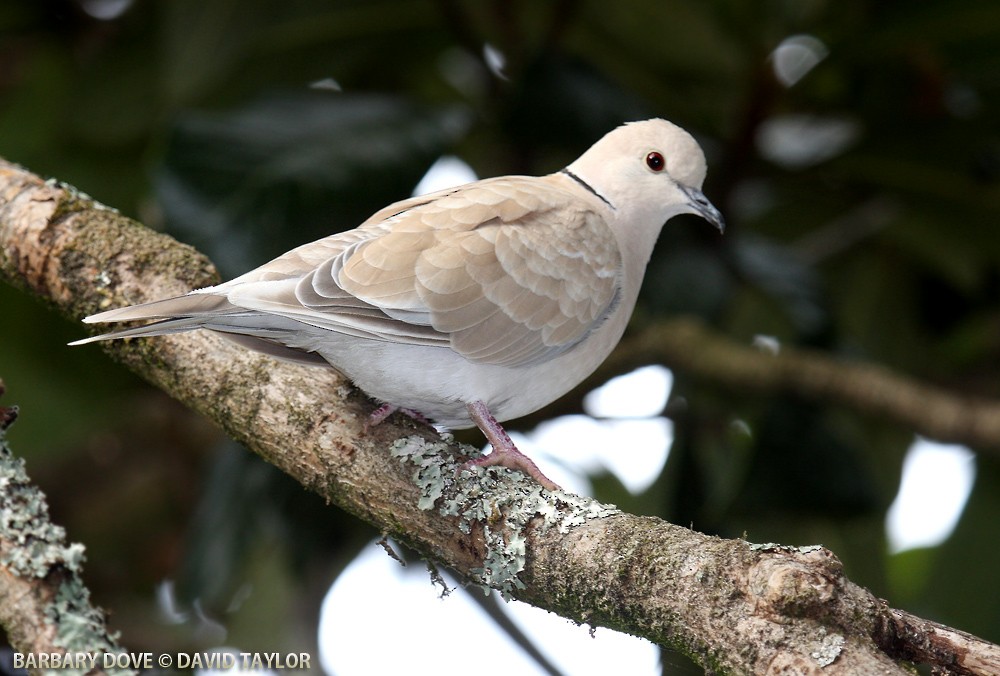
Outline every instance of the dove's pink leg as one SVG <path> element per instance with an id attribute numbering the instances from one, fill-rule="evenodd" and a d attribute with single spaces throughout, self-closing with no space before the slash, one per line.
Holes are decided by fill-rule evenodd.
<path id="1" fill-rule="evenodd" d="M 532 460 L 519 451 L 508 435 L 486 406 L 482 401 L 476 401 L 467 405 L 470 416 L 492 445 L 492 451 L 489 455 L 466 462 L 462 468 L 477 466 L 485 467 L 498 465 L 521 472 L 533 478 L 545 488 L 551 491 L 559 490 L 559 486 L 546 477 Z"/>

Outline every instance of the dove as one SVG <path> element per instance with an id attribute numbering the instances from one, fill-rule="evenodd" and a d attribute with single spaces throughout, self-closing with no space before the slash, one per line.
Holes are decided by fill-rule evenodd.
<path id="1" fill-rule="evenodd" d="M 620 340 L 636 304 L 644 273 L 662 226 L 674 215 L 697 214 L 724 231 L 723 216 L 700 191 L 708 169 L 701 147 L 685 130 L 663 119 L 629 122 L 611 131 L 565 168 L 545 176 L 501 176 L 399 201 L 380 210 L 356 228 L 302 245 L 228 282 L 167 299 L 102 312 L 83 319 L 88 323 L 158 320 L 153 323 L 86 338 L 70 344 L 143 336 L 156 336 L 201 329 L 217 332 L 245 347 L 282 359 L 335 368 L 383 406 L 370 416 L 374 425 L 398 408 L 454 429 L 478 426 L 492 446 L 492 452 L 462 466 L 501 466 L 524 472 L 551 491 L 558 488 L 511 440 L 500 423 L 532 413 L 565 394 L 598 368 Z"/>

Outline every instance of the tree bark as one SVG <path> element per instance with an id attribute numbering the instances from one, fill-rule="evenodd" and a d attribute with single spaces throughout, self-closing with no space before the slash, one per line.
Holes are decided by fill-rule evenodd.
<path id="1" fill-rule="evenodd" d="M 120 676 L 136 672 L 122 669 L 103 670 L 103 655 L 121 652 L 116 639 L 107 629 L 103 612 L 90 604 L 89 593 L 80 578 L 85 551 L 81 544 L 67 544 L 64 529 L 50 522 L 45 494 L 30 482 L 23 462 L 12 454 L 5 439 L 5 431 L 17 416 L 17 408 L 0 406 L 0 576 L 0 621 L 12 646 L 23 655 L 35 657 L 45 655 L 45 664 L 52 664 L 53 657 L 69 654 L 90 657 L 94 662 L 74 660 L 71 667 L 58 669 L 69 676 L 110 673 Z M 33 661 L 24 665 L 34 674 L 48 672 Z M 0 380 L 0 397 L 5 392 Z"/>
<path id="2" fill-rule="evenodd" d="M 886 604 L 846 579 L 835 555 L 820 547 L 797 549 L 709 537 L 656 519 L 629 515 L 580 496 L 543 491 L 536 483 L 503 469 L 456 477 L 457 466 L 474 450 L 439 437 L 432 428 L 399 415 L 369 430 L 365 424 L 372 402 L 332 370 L 281 363 L 240 348 L 210 333 L 197 333 L 111 343 L 106 350 L 146 379 L 217 422 L 233 437 L 326 499 L 463 576 L 579 622 L 616 628 L 683 651 L 714 673 L 909 674 L 901 659 L 925 659 L 919 640 Z M 77 319 L 97 310 L 174 295 L 215 281 L 214 271 L 205 257 L 165 236 L 150 231 L 66 187 L 44 181 L 15 165 L 0 164 L 0 276 L 52 303 L 64 315 Z M 967 636 L 968 643 L 936 664 L 951 674 L 989 673 L 972 664 L 997 663 L 997 647 Z"/>

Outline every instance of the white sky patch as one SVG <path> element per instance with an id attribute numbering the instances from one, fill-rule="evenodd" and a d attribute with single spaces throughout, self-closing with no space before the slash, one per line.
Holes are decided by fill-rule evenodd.
<path id="1" fill-rule="evenodd" d="M 657 478 L 665 465 L 673 437 L 672 422 L 663 417 L 641 419 L 597 420 L 587 416 L 565 416 L 543 423 L 525 437 L 519 435 L 515 442 L 519 448 L 535 460 L 544 473 L 567 490 L 591 495 L 592 489 L 587 475 L 606 471 L 612 474 L 634 495 L 645 491 Z"/>
<path id="2" fill-rule="evenodd" d="M 446 155 L 439 158 L 428 170 L 414 189 L 413 196 L 417 196 L 476 181 L 477 177 L 472 168 L 458 157 Z"/>
<path id="3" fill-rule="evenodd" d="M 565 416 L 542 423 L 531 433 L 515 438 L 519 448 L 535 460 L 546 475 L 568 490 L 592 495 L 592 488 L 587 475 L 605 471 L 611 473 L 634 495 L 645 491 L 656 480 L 665 465 L 673 439 L 673 422 L 660 416 L 668 400 L 673 382 L 672 372 L 661 366 L 648 366 L 611 380 L 585 397 L 584 408 L 588 415 Z"/>
<path id="4" fill-rule="evenodd" d="M 758 334 L 753 337 L 752 344 L 756 349 L 771 355 L 779 355 L 781 344 L 777 337 L 763 334 Z"/>
<path id="5" fill-rule="evenodd" d="M 309 88 L 319 90 L 324 90 L 339 93 L 343 91 L 342 87 L 338 81 L 331 77 L 324 78 L 314 81 L 309 84 Z"/>
<path id="6" fill-rule="evenodd" d="M 505 634 L 498 631 L 492 619 L 464 593 L 458 590 L 440 599 L 441 588 L 432 584 L 427 570 L 420 564 L 403 568 L 372 543 L 340 575 L 323 602 L 319 628 L 319 663 L 326 673 L 347 676 L 397 672 L 418 675 L 464 674 L 472 671 L 478 676 L 534 675 L 545 672 Z M 658 649 L 649 642 L 602 628 L 592 638 L 587 626 L 578 626 L 561 617 L 514 601 L 504 606 L 514 620 L 563 673 L 585 676 L 590 674 L 627 673 L 639 676 L 657 674 Z M 390 655 L 384 649 L 384 636 L 392 636 L 393 650 Z M 372 590 L 379 590 L 377 599 L 372 597 Z M 392 655 L 403 656 L 397 662 Z"/>
<path id="7" fill-rule="evenodd" d="M 628 374 L 613 378 L 601 387 L 587 394 L 583 403 L 585 412 L 589 415 L 601 418 L 640 418 L 660 415 L 666 405 L 673 383 L 672 373 L 663 366 L 653 365 L 640 368 Z"/>
<path id="8" fill-rule="evenodd" d="M 938 545 L 949 537 L 962 513 L 975 479 L 975 455 L 964 446 L 937 443 L 918 436 L 904 458 L 900 489 L 887 514 L 886 528 L 890 551 L 896 553 L 911 549 Z"/>
<path id="9" fill-rule="evenodd" d="M 116 19 L 125 13 L 133 3 L 133 0 L 84 0 L 81 4 L 82 9 L 89 15 L 99 20 L 110 21 Z"/>
<path id="10" fill-rule="evenodd" d="M 794 35 L 784 39 L 771 54 L 771 62 L 777 79 L 786 87 L 791 87 L 796 83 L 825 58 L 829 52 L 825 44 L 816 37 L 809 35 Z"/>
<path id="11" fill-rule="evenodd" d="M 527 636 L 534 637 L 541 652 L 553 663 L 560 667 L 563 674 L 586 675 L 627 674 L 639 676 L 646 674 L 659 674 L 659 651 L 654 645 L 644 640 L 606 628 L 597 628 L 592 638 L 588 626 L 579 626 L 570 621 L 543 610 L 521 602 L 514 601 L 503 606 L 507 613 Z"/>
<path id="12" fill-rule="evenodd" d="M 782 114 L 769 117 L 759 126 L 755 140 L 759 153 L 768 160 L 789 169 L 800 169 L 822 163 L 845 152 L 857 139 L 861 132 L 860 125 L 855 121 L 846 117 L 799 114 Z"/>
<path id="13" fill-rule="evenodd" d="M 189 618 L 189 614 L 181 610 L 177 601 L 175 588 L 175 584 L 173 580 L 163 580 L 156 588 L 157 607 L 160 613 L 161 619 L 165 622 L 172 625 L 178 625 L 187 622 Z"/>
<path id="14" fill-rule="evenodd" d="M 506 65 L 506 57 L 501 51 L 491 44 L 485 43 L 483 49 L 483 56 L 485 64 L 491 73 L 496 77 L 503 80 L 509 79 L 503 71 Z"/>

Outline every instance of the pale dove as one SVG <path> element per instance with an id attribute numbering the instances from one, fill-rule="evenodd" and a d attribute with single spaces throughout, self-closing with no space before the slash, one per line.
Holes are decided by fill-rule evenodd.
<path id="1" fill-rule="evenodd" d="M 468 464 L 501 465 L 524 471 L 549 488 L 556 488 L 510 440 L 498 422 L 524 416 L 557 399 L 591 374 L 619 342 L 636 302 L 643 276 L 661 227 L 669 218 L 686 212 L 700 215 L 723 230 L 723 218 L 700 190 L 707 168 L 701 148 L 687 132 L 662 119 L 630 123 L 609 132 L 567 168 L 543 177 L 509 176 L 488 179 L 395 203 L 374 214 L 358 228 L 303 245 L 231 281 L 174 298 L 104 312 L 85 318 L 87 323 L 158 319 L 157 323 L 84 339 L 73 344 L 116 338 L 160 335 L 197 329 L 214 330 L 249 348 L 293 361 L 334 366 L 369 395 L 387 404 L 372 416 L 376 422 L 397 407 L 421 414 L 449 428 L 480 427 L 493 446 L 492 454 Z"/>

